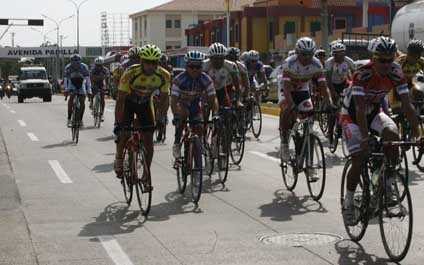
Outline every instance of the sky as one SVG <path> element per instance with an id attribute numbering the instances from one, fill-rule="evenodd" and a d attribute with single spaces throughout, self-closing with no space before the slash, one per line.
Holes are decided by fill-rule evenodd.
<path id="1" fill-rule="evenodd" d="M 39 19 L 43 19 L 42 14 L 43 14 L 57 21 L 73 15 L 76 15 L 73 18 L 63 21 L 60 26 L 60 35 L 64 35 L 63 46 L 72 46 L 76 45 L 77 39 L 77 30 L 76 8 L 70 0 L 0 0 L 0 18 L 8 18 Z M 89 0 L 80 7 L 80 46 L 101 46 L 100 17 L 101 12 L 105 11 L 108 13 L 121 13 L 130 14 L 142 11 L 170 1 L 171 0 Z M 43 32 L 41 33 L 24 26 L 12 26 L 6 34 L 0 41 L 0 46 L 11 46 L 12 40 L 11 32 L 15 32 L 15 46 L 28 47 L 40 46 L 43 41 L 43 34 L 51 31 L 47 36 L 51 42 L 56 43 L 56 31 L 52 30 L 57 26 L 52 22 L 45 18 L 43 27 L 33 27 Z M 0 25 L 0 37 L 8 27 Z M 77 3 L 81 3 L 84 0 L 73 0 Z"/>

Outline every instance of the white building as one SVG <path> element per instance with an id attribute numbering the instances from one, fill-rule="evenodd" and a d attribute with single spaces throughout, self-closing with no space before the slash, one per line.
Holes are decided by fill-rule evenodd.
<path id="1" fill-rule="evenodd" d="M 224 16 L 226 10 L 223 0 L 174 0 L 156 7 L 129 15 L 132 22 L 132 36 L 133 44 L 137 46 L 141 46 L 149 43 L 158 45 L 163 50 L 177 49 L 186 47 L 187 43 L 184 29 L 188 29 L 192 25 L 196 25 L 200 22 Z M 253 2 L 250 0 L 237 0 L 230 10 L 240 10 L 242 5 Z"/>

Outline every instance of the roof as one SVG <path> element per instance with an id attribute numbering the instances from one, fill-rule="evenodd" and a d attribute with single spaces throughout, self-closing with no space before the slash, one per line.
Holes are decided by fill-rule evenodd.
<path id="1" fill-rule="evenodd" d="M 226 9 L 224 0 L 174 0 L 150 9 L 144 11 L 225 11 Z M 256 0 L 230 0 L 232 4 L 231 10 L 241 10 L 243 6 L 252 4 Z"/>

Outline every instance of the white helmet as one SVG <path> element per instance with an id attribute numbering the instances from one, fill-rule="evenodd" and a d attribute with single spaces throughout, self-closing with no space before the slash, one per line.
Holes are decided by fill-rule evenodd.
<path id="1" fill-rule="evenodd" d="M 421 71 L 420 70 L 412 79 L 412 80 L 414 84 L 416 89 L 422 92 L 424 92 L 424 73 Z"/>
<path id="2" fill-rule="evenodd" d="M 338 42 L 336 43 L 333 45 L 332 45 L 331 49 L 333 53 L 336 52 L 346 51 L 346 47 L 345 44 L 341 43 L 342 42 Z"/>
<path id="3" fill-rule="evenodd" d="M 288 53 L 288 57 L 292 56 L 296 54 L 296 51 L 294 50 L 290 50 Z"/>
<path id="4" fill-rule="evenodd" d="M 372 52 L 376 49 L 374 47 L 376 44 L 377 39 L 375 38 L 373 39 L 371 39 L 368 44 L 367 50 L 369 51 L 367 52 L 374 53 Z"/>
<path id="5" fill-rule="evenodd" d="M 225 46 L 223 44 L 219 43 L 213 43 L 213 44 L 209 46 L 208 50 L 210 58 L 211 57 L 215 57 L 213 56 L 220 57 L 225 57 L 227 54 L 227 50 Z"/>
<path id="6" fill-rule="evenodd" d="M 139 55 L 140 53 L 140 48 L 139 48 L 135 46 L 131 48 L 128 51 L 128 57 L 132 57 L 141 56 Z"/>
<path id="7" fill-rule="evenodd" d="M 98 57 L 94 60 L 94 64 L 97 65 L 103 65 L 104 63 L 104 59 L 102 57 Z"/>
<path id="8" fill-rule="evenodd" d="M 240 56 L 240 60 L 243 61 L 247 60 L 248 51 L 243 52 Z"/>
<path id="9" fill-rule="evenodd" d="M 296 47 L 296 51 L 310 52 L 313 56 L 313 54 L 315 51 L 316 47 L 315 43 L 311 38 L 307 37 L 303 37 L 299 39 L 298 40 L 295 47 Z"/>
<path id="10" fill-rule="evenodd" d="M 260 59 L 260 55 L 258 51 L 254 50 L 250 50 L 247 55 L 247 59 L 250 60 L 258 60 Z"/>

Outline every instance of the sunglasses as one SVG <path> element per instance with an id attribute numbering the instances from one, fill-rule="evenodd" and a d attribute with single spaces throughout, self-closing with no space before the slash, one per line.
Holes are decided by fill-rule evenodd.
<path id="1" fill-rule="evenodd" d="M 391 58 L 389 58 L 377 57 L 376 60 L 378 63 L 382 63 L 383 64 L 388 63 L 392 63 L 394 62 L 394 58 L 389 57 Z"/>
<path id="2" fill-rule="evenodd" d="M 305 57 L 312 57 L 314 54 L 315 53 L 309 52 L 301 52 L 300 54 Z"/>
<path id="3" fill-rule="evenodd" d="M 193 70 L 199 70 L 203 67 L 200 65 L 188 65 L 187 67 Z"/>
<path id="4" fill-rule="evenodd" d="M 150 60 L 143 60 L 143 64 L 156 65 L 158 64 L 158 61 Z"/>

